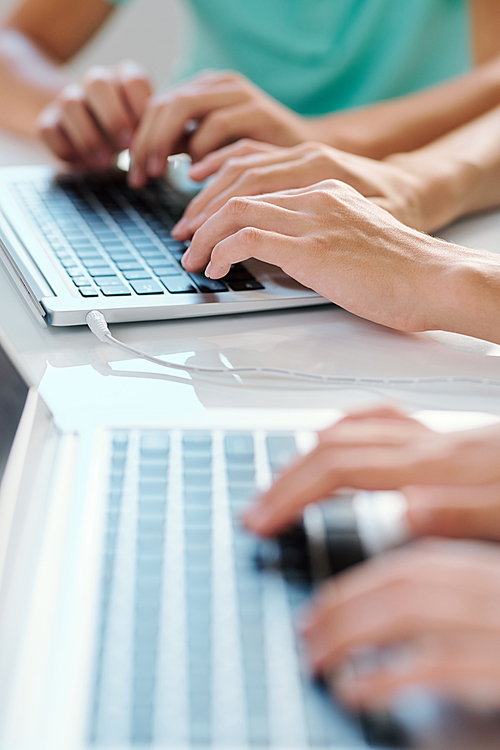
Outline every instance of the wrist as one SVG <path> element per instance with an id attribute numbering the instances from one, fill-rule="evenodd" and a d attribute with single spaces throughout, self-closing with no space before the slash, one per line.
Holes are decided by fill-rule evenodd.
<path id="1" fill-rule="evenodd" d="M 434 299 L 434 306 L 426 326 L 426 330 L 443 330 L 471 336 L 500 344 L 500 257 L 487 251 L 474 250 L 446 243 L 439 240 L 432 240 L 441 244 L 441 264 L 437 273 L 433 272 L 427 295 Z"/>
<path id="2" fill-rule="evenodd" d="M 434 153 L 432 149 L 423 149 L 414 152 L 394 154 L 383 160 L 401 169 L 412 178 L 412 196 L 415 221 L 412 225 L 421 231 L 432 232 L 450 223 L 461 216 L 473 210 L 471 196 L 474 196 L 482 180 L 481 170 L 478 166 L 465 160 L 456 159 L 456 154 L 449 158 L 446 154 Z"/>
<path id="3" fill-rule="evenodd" d="M 304 140 L 309 140 L 323 143 L 345 152 L 375 158 L 370 141 L 370 134 L 364 131 L 360 133 L 355 121 L 353 124 L 351 113 L 345 114 L 341 113 L 313 118 L 303 118 L 307 135 Z"/>

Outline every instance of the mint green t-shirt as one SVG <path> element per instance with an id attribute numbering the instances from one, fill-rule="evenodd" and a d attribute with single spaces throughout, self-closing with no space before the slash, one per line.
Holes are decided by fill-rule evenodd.
<path id="1" fill-rule="evenodd" d="M 189 0 L 195 12 L 196 22 L 191 41 L 191 49 L 184 75 L 190 75 L 205 68 L 237 70 L 281 102 L 304 115 L 317 115 L 403 95 L 466 72 L 471 66 L 468 0 Z"/>

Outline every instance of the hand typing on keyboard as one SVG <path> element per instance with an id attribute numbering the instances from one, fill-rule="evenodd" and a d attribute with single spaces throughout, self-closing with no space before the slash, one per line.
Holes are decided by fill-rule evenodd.
<path id="1" fill-rule="evenodd" d="M 409 686 L 423 687 L 472 708 L 497 709 L 500 705 L 500 578 L 500 550 L 488 542 L 440 540 L 417 541 L 374 557 L 325 584 L 314 599 L 302 627 L 313 669 L 320 674 L 331 676 L 338 695 L 353 709 L 387 708 L 400 690 Z M 267 536 L 285 528 L 308 505 L 343 487 L 366 489 L 399 489 L 408 497 L 408 524 L 413 533 L 500 541 L 500 427 L 496 425 L 457 433 L 437 434 L 389 406 L 352 415 L 322 433 L 317 447 L 283 473 L 245 516 L 247 528 Z"/>
<path id="2" fill-rule="evenodd" d="M 263 535 L 272 535 L 282 530 L 301 514 L 306 505 L 320 500 L 345 487 L 363 490 L 404 490 L 408 504 L 408 521 L 412 535 L 432 535 L 500 540 L 500 424 L 452 433 L 436 433 L 392 407 L 378 407 L 346 417 L 321 434 L 317 447 L 286 470 L 246 515 L 246 524 L 250 530 Z"/>
<path id="3" fill-rule="evenodd" d="M 60 159 L 88 169 L 105 169 L 111 167 L 117 154 L 130 146 L 135 131 L 153 90 L 149 77 L 140 65 L 132 61 L 126 60 L 112 67 L 96 66 L 90 69 L 80 82 L 70 84 L 61 90 L 57 96 L 42 112 L 38 119 L 37 125 L 40 135 L 46 144 Z"/>

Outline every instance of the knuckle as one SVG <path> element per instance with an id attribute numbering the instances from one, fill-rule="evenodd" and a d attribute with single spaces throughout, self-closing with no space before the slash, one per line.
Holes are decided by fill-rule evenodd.
<path id="1" fill-rule="evenodd" d="M 312 151 L 316 152 L 321 150 L 322 144 L 320 144 L 316 141 L 309 140 L 300 144 L 304 150 L 308 151 Z"/>
<path id="2" fill-rule="evenodd" d="M 310 161 L 314 166 L 319 167 L 326 166 L 329 162 L 328 158 L 326 154 L 320 150 L 316 148 L 317 149 L 310 149 L 308 155 Z"/>
<path id="3" fill-rule="evenodd" d="M 225 110 L 215 110 L 206 117 L 204 124 L 206 128 L 217 132 L 220 140 L 224 140 L 229 135 L 231 128 Z"/>
<path id="4" fill-rule="evenodd" d="M 241 181 L 242 185 L 246 185 L 254 191 L 260 192 L 260 188 L 265 186 L 265 179 L 263 170 L 257 168 L 253 168 L 245 171 L 242 177 Z"/>
<path id="5" fill-rule="evenodd" d="M 75 99 L 67 99 L 61 103 L 60 110 L 62 120 L 78 118 L 81 116 L 82 110 L 84 107 L 83 103 L 83 99 Z"/>
<path id="6" fill-rule="evenodd" d="M 36 123 L 37 131 L 42 139 L 46 140 L 55 132 L 57 131 L 58 127 L 57 123 L 51 122 L 44 122 L 41 116 Z"/>
<path id="7" fill-rule="evenodd" d="M 224 168 L 224 172 L 231 174 L 238 173 L 241 171 L 244 161 L 240 158 L 233 156 L 226 161 Z"/>
<path id="8" fill-rule="evenodd" d="M 337 181 L 330 180 L 319 183 L 316 187 L 310 194 L 311 198 L 315 204 L 324 210 L 328 210 L 338 202 L 335 193 L 335 188 L 333 184 L 329 184 Z"/>
<path id="9" fill-rule="evenodd" d="M 98 84 L 112 80 L 112 71 L 105 66 L 99 65 L 95 65 L 88 70 L 84 76 L 83 81 L 85 85 L 89 85 Z"/>
<path id="10" fill-rule="evenodd" d="M 150 82 L 148 78 L 144 76 L 131 76 L 126 79 L 122 81 L 122 85 L 127 92 L 132 92 L 143 96 L 146 98 L 152 95 L 152 87 Z"/>
<path id="11" fill-rule="evenodd" d="M 254 227 L 245 227 L 237 233 L 238 237 L 238 241 L 241 245 L 246 247 L 255 245 L 259 240 L 259 231 Z"/>
<path id="12" fill-rule="evenodd" d="M 246 151 L 250 151 L 254 153 L 260 152 L 263 148 L 253 140 L 249 138 L 243 138 L 238 141 L 237 146 Z"/>
<path id="13" fill-rule="evenodd" d="M 153 115 L 157 115 L 165 106 L 170 104 L 172 100 L 171 95 L 161 95 L 159 96 L 155 96 L 150 99 L 147 106 L 147 110 Z"/>
<path id="14" fill-rule="evenodd" d="M 111 84 L 110 80 L 98 79 L 95 79 L 85 82 L 85 86 L 84 86 L 86 97 L 97 97 L 102 98 L 107 96 L 109 92 L 109 88 Z"/>
<path id="15" fill-rule="evenodd" d="M 60 121 L 61 113 L 59 104 L 52 103 L 43 110 L 39 115 L 36 121 L 37 130 L 42 134 L 51 132 L 57 128 Z"/>
<path id="16" fill-rule="evenodd" d="M 231 217 L 238 218 L 245 214 L 249 204 L 248 200 L 246 198 L 238 197 L 232 197 L 227 201 L 226 208 Z"/>
<path id="17" fill-rule="evenodd" d="M 124 77 L 128 80 L 134 80 L 149 81 L 149 76 L 145 68 L 139 63 L 132 59 L 124 59 L 115 65 L 114 69 L 114 73 Z"/>
<path id="18" fill-rule="evenodd" d="M 221 71 L 220 80 L 226 82 L 236 83 L 243 82 L 244 80 L 243 76 L 232 70 Z"/>
<path id="19" fill-rule="evenodd" d="M 63 89 L 58 95 L 57 99 L 62 107 L 69 103 L 73 103 L 76 102 L 81 103 L 84 98 L 84 92 L 83 87 L 78 84 L 70 84 Z"/>
<path id="20" fill-rule="evenodd" d="M 183 91 L 178 93 L 172 101 L 172 104 L 175 104 L 176 109 L 181 112 L 189 114 L 189 112 L 193 109 L 193 105 L 196 101 L 198 96 L 197 93 L 192 93 L 187 91 Z M 165 101 L 170 102 L 170 100 L 168 99 Z"/>

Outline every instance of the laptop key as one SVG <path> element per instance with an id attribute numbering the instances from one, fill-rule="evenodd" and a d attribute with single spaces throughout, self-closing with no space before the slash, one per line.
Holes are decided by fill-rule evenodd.
<path id="1" fill-rule="evenodd" d="M 179 274 L 179 268 L 177 264 L 168 258 L 163 254 L 159 253 L 153 256 L 147 256 L 145 259 L 149 266 L 154 269 L 159 269 L 165 267 L 169 267 L 176 268 Z"/>
<path id="2" fill-rule="evenodd" d="M 187 432 L 183 435 L 182 442 L 184 451 L 191 452 L 210 453 L 212 446 L 212 438 L 210 432 L 200 431 L 194 431 L 192 432 Z"/>
<path id="3" fill-rule="evenodd" d="M 240 263 L 238 263 L 233 265 L 228 273 L 225 278 L 227 281 L 232 280 L 254 279 L 255 277 Z"/>
<path id="4" fill-rule="evenodd" d="M 81 259 L 86 259 L 101 260 L 102 258 L 101 254 L 92 246 L 86 247 L 73 247 L 76 255 Z"/>
<path id="5" fill-rule="evenodd" d="M 225 436 L 224 441 L 225 453 L 229 456 L 242 456 L 253 455 L 254 451 L 254 445 L 253 436 L 248 433 L 230 433 Z"/>
<path id="6" fill-rule="evenodd" d="M 58 257 L 60 262 L 62 266 L 66 269 L 70 269 L 75 267 L 75 263 L 74 258 L 68 255 L 65 257 L 61 254 L 59 252 Z"/>
<path id="7" fill-rule="evenodd" d="M 179 276 L 179 267 L 171 265 L 172 266 L 168 266 L 154 267 L 153 269 L 154 273 L 159 277 L 166 276 L 166 277 L 171 276 Z"/>
<path id="8" fill-rule="evenodd" d="M 138 295 L 163 294 L 164 292 L 163 290 L 157 282 L 153 280 L 135 280 L 130 282 L 131 286 Z"/>
<path id="9" fill-rule="evenodd" d="M 104 268 L 109 266 L 109 261 L 101 256 L 93 258 L 86 258 L 82 259 L 82 263 L 87 267 L 91 267 L 95 268 L 99 267 Z"/>
<path id="10" fill-rule="evenodd" d="M 118 261 L 123 262 L 131 261 L 136 262 L 135 258 L 131 252 L 124 248 L 114 250 L 110 250 L 106 253 L 113 261 L 118 262 Z"/>
<path id="11" fill-rule="evenodd" d="M 278 470 L 291 461 L 296 453 L 296 444 L 294 436 L 289 434 L 269 434 L 266 439 L 267 449 L 269 456 L 269 460 L 274 472 Z"/>
<path id="12" fill-rule="evenodd" d="M 146 246 L 142 245 L 138 246 L 134 245 L 139 253 L 143 258 L 164 258 L 164 254 L 160 252 L 160 251 L 156 245 L 151 244 Z"/>
<path id="13" fill-rule="evenodd" d="M 94 287 L 90 286 L 82 286 L 84 287 L 79 287 L 79 291 L 82 296 L 85 297 L 98 297 L 99 295 L 97 291 Z"/>
<path id="14" fill-rule="evenodd" d="M 66 273 L 71 277 L 81 276 L 82 272 L 82 268 L 77 266 L 70 266 L 65 268 Z"/>
<path id="15" fill-rule="evenodd" d="M 131 294 L 130 290 L 126 287 L 122 285 L 112 285 L 110 286 L 102 286 L 101 291 L 104 296 L 130 296 Z"/>
<path id="16" fill-rule="evenodd" d="M 147 239 L 143 239 L 129 238 L 131 242 L 141 255 L 145 255 L 147 253 L 158 253 L 158 248 L 152 241 Z"/>
<path id="17" fill-rule="evenodd" d="M 246 280 L 245 279 L 241 280 L 228 280 L 228 284 L 232 291 L 239 291 L 256 290 L 265 289 L 264 285 L 255 279 L 250 279 Z"/>
<path id="18" fill-rule="evenodd" d="M 128 270 L 142 270 L 142 267 L 138 262 L 134 261 L 118 261 L 116 264 L 119 269 L 123 271 Z"/>
<path id="19" fill-rule="evenodd" d="M 145 280 L 152 280 L 151 274 L 145 269 L 141 269 L 143 270 L 125 271 L 123 273 L 124 278 L 130 281 L 132 280 L 136 280 L 140 279 Z"/>
<path id="20" fill-rule="evenodd" d="M 96 267 L 92 266 L 88 266 L 86 269 L 90 276 L 94 277 L 101 276 L 116 276 L 115 270 L 108 266 L 100 266 Z"/>
<path id="21" fill-rule="evenodd" d="M 99 287 L 106 286 L 110 286 L 123 285 L 122 281 L 120 280 L 118 276 L 97 276 L 92 279 Z"/>
<path id="22" fill-rule="evenodd" d="M 212 279 L 205 277 L 205 275 L 201 273 L 191 273 L 189 275 L 196 285 L 200 291 L 206 293 L 215 292 L 219 292 L 228 291 L 228 288 L 225 283 L 221 280 Z"/>
<path id="23" fill-rule="evenodd" d="M 78 287 L 90 286 L 90 281 L 87 277 L 83 276 L 77 276 L 72 278 L 73 284 Z"/>
<path id="24" fill-rule="evenodd" d="M 175 276 L 161 276 L 160 280 L 170 293 L 196 293 L 198 290 L 193 285 L 188 277 L 183 275 L 179 275 Z"/>
<path id="25" fill-rule="evenodd" d="M 168 248 L 172 252 L 179 252 L 184 253 L 187 248 L 186 244 L 173 239 L 173 238 L 169 237 L 164 239 L 163 242 Z"/>

